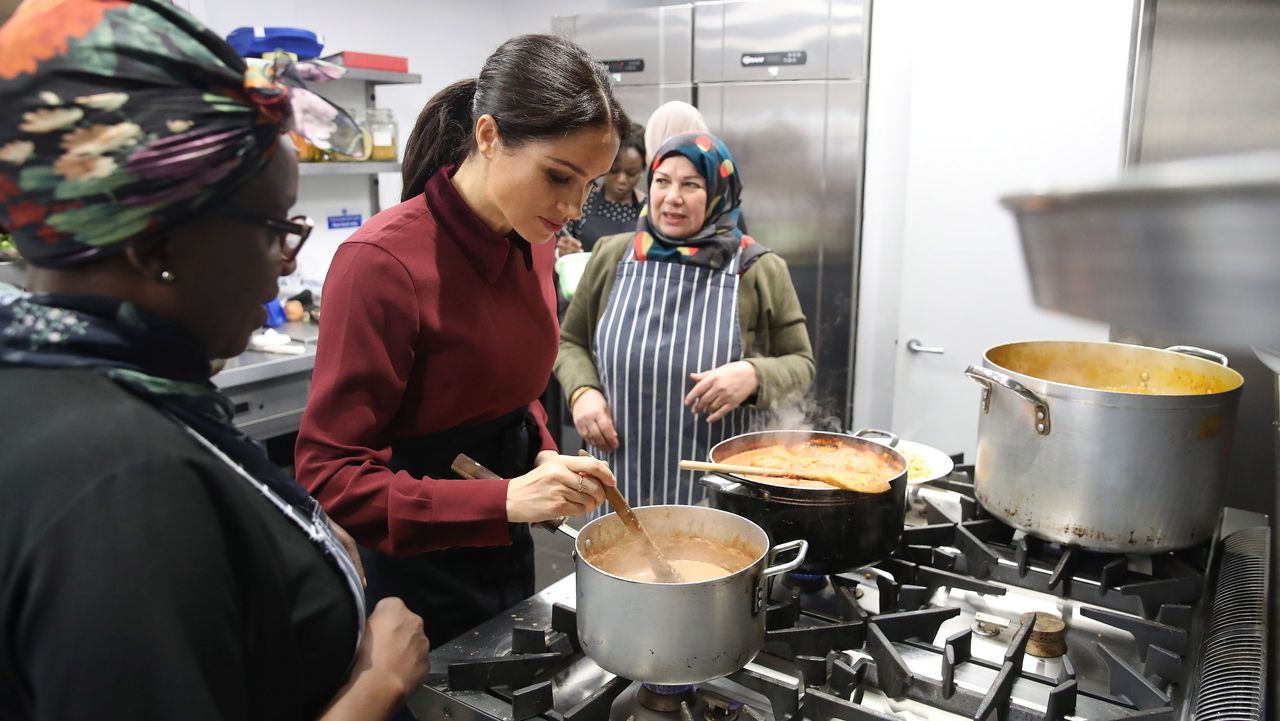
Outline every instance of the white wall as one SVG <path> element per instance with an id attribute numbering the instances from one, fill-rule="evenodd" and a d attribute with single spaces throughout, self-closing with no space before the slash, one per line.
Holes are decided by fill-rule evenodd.
<path id="1" fill-rule="evenodd" d="M 1056 185 L 1115 178 L 1120 168 L 1133 4 L 1119 0 L 991 0 L 967 5 L 940 0 L 894 0 L 875 4 L 872 17 L 863 257 L 855 377 L 854 426 L 890 427 L 904 436 L 953 451 L 972 451 L 976 430 L 978 388 L 962 376 L 966 365 L 980 362 L 985 348 L 1004 342 L 1037 338 L 1106 339 L 1106 327 L 1043 311 L 1033 305 L 1022 251 L 1012 216 L 999 205 L 1001 195 Z M 903 348 L 909 337 L 947 350 L 945 355 L 914 355 Z"/>

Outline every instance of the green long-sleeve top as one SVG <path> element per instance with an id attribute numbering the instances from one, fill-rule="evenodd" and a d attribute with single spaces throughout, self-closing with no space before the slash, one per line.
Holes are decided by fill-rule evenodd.
<path id="1" fill-rule="evenodd" d="M 738 289 L 739 323 L 745 361 L 755 366 L 759 379 L 759 388 L 750 405 L 757 408 L 768 408 L 781 400 L 802 394 L 811 386 L 815 373 L 815 361 L 803 313 L 785 261 L 774 252 L 762 256 L 742 274 Z M 596 244 L 562 323 L 560 344 L 554 372 L 569 399 L 578 388 L 588 387 L 603 390 L 591 350 L 592 340 L 608 301 L 616 276 L 616 266 L 631 246 L 632 232 L 602 238 Z"/>

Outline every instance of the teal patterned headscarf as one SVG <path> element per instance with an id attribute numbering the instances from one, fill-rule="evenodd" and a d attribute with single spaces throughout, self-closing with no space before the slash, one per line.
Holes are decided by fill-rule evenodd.
<path id="1" fill-rule="evenodd" d="M 648 170 L 648 183 L 652 184 L 654 171 L 670 156 L 679 155 L 688 159 L 706 182 L 706 208 L 700 229 L 688 238 L 670 238 L 651 219 L 654 212 L 651 193 L 638 221 L 633 243 L 635 260 L 664 261 L 722 269 L 740 252 L 739 273 L 743 272 L 757 259 L 770 251 L 742 232 L 739 226 L 742 186 L 740 174 L 728 149 L 719 138 L 704 132 L 691 132 L 674 136 L 666 141 L 654 154 L 654 159 Z"/>
<path id="2" fill-rule="evenodd" d="M 277 150 L 283 130 L 294 129 L 319 147 L 362 157 L 362 134 L 348 115 L 303 87 L 304 74 L 323 75 L 332 71 L 285 61 L 245 61 L 222 40 L 185 13 L 162 0 L 27 0 L 0 30 L 0 225 L 11 234 L 20 253 L 35 266 L 62 267 L 88 262 L 120 249 L 125 240 L 156 235 L 228 198 L 264 167 Z"/>

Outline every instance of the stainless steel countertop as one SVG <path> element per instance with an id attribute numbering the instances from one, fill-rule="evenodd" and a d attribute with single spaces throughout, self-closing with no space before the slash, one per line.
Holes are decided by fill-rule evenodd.
<path id="1" fill-rule="evenodd" d="M 234 358 L 228 360 L 223 370 L 211 379 L 215 385 L 224 390 L 293 374 L 310 373 L 315 364 L 316 344 L 319 332 L 317 325 L 297 321 L 286 323 L 275 330 L 289 336 L 296 342 L 305 343 L 306 351 L 300 355 L 282 355 L 249 350 Z"/>

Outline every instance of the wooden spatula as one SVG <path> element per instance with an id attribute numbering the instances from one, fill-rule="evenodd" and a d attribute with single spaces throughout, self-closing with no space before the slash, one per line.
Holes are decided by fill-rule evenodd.
<path id="1" fill-rule="evenodd" d="M 683 470 L 742 475 L 749 475 L 818 481 L 841 489 L 865 493 L 881 493 L 890 489 L 891 485 L 887 479 L 877 477 L 870 474 L 850 472 L 840 473 L 816 470 L 795 471 L 784 469 L 685 460 L 681 460 L 677 466 Z"/>
<path id="2" fill-rule="evenodd" d="M 683 583 L 684 580 L 676 569 L 670 565 L 639 519 L 616 487 L 604 485 L 606 500 L 614 507 L 623 523 L 634 536 L 640 540 L 657 579 L 665 583 Z M 579 450 L 579 456 L 592 457 L 584 450 Z"/>

